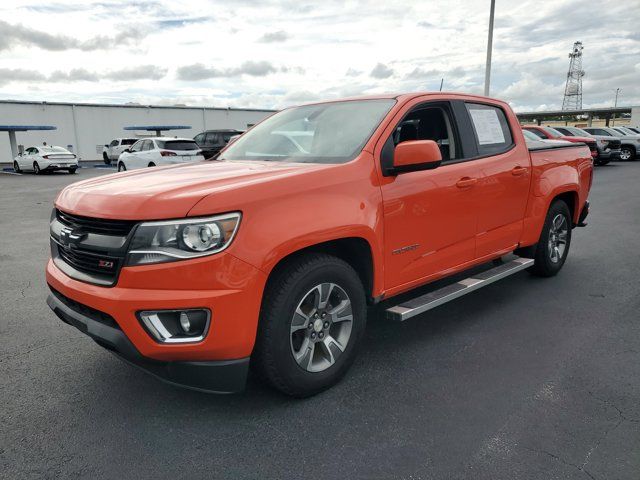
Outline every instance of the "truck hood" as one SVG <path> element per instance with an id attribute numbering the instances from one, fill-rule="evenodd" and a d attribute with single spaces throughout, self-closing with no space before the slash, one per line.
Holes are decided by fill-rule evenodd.
<path id="1" fill-rule="evenodd" d="M 331 167 L 331 165 L 254 161 L 206 161 L 192 164 L 150 168 L 108 175 L 79 182 L 66 187 L 59 195 L 55 202 L 57 208 L 72 214 L 90 217 L 130 220 L 153 220 L 185 217 L 194 205 L 205 196 L 289 176 L 296 176 Z"/>

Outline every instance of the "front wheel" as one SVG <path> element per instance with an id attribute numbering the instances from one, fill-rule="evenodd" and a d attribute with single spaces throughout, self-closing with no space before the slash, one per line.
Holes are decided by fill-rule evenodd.
<path id="1" fill-rule="evenodd" d="M 21 173 L 21 170 L 17 161 L 14 161 L 13 166 L 14 172 L 17 173 Z"/>
<path id="2" fill-rule="evenodd" d="M 572 229 L 572 221 L 570 211 L 566 203 L 561 200 L 557 200 L 552 203 L 547 214 L 540 238 L 536 247 L 533 267 L 529 270 L 535 275 L 545 277 L 554 276 L 560 271 L 564 264 L 568 255 L 570 246 Z"/>
<path id="3" fill-rule="evenodd" d="M 621 149 L 620 158 L 622 161 L 626 161 L 633 160 L 635 156 L 635 150 L 630 146 L 622 146 Z"/>
<path id="4" fill-rule="evenodd" d="M 150 162 L 148 165 L 148 167 L 154 167 L 157 165 L 153 162 Z"/>
<path id="5" fill-rule="evenodd" d="M 75 174 L 77 169 L 78 168 L 69 168 L 68 170 L 69 174 Z"/>
<path id="6" fill-rule="evenodd" d="M 103 158 L 104 162 L 106 165 L 110 165 L 111 164 L 111 160 L 105 151 L 104 153 L 103 151 Z"/>
<path id="7" fill-rule="evenodd" d="M 123 162 L 119 162 L 118 165 L 117 171 L 120 172 L 126 171 L 127 170 L 125 164 Z"/>
<path id="8" fill-rule="evenodd" d="M 309 254 L 289 262 L 271 278 L 265 291 L 255 349 L 252 358 L 252 365 L 262 379 L 275 388 L 288 395 L 299 397 L 311 396 L 333 386 L 343 377 L 355 358 L 366 324 L 366 304 L 364 290 L 358 275 L 350 265 L 338 258 L 324 254 Z"/>
<path id="9" fill-rule="evenodd" d="M 610 160 L 597 160 L 594 162 L 596 166 L 604 166 L 610 163 Z"/>

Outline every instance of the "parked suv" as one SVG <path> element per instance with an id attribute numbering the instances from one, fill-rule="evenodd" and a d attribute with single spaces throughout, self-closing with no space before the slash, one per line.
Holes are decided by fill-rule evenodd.
<path id="1" fill-rule="evenodd" d="M 630 160 L 634 160 L 639 153 L 640 155 L 640 135 L 628 135 L 609 127 L 584 127 L 583 129 L 587 132 L 593 135 L 605 135 L 614 136 L 621 140 L 621 150 L 620 159 L 625 161 Z"/>
<path id="2" fill-rule="evenodd" d="M 575 127 L 566 126 L 564 127 L 553 127 L 554 129 L 567 136 L 584 137 L 594 137 L 597 142 L 598 156 L 594 159 L 595 165 L 607 165 L 611 160 L 620 160 L 621 150 L 621 143 L 620 139 L 614 136 L 606 135 L 601 135 L 591 134 L 582 129 Z"/>
<path id="3" fill-rule="evenodd" d="M 103 159 L 105 164 L 110 165 L 112 161 L 116 161 L 124 150 L 128 148 L 138 141 L 138 138 L 117 138 L 112 140 L 109 144 L 105 144 L 103 150 Z"/>
<path id="4" fill-rule="evenodd" d="M 196 142 L 188 138 L 166 137 L 154 137 L 139 140 L 121 154 L 118 160 L 118 172 L 134 169 L 200 161 L 204 160 L 201 151 Z"/>
<path id="5" fill-rule="evenodd" d="M 222 129 L 220 130 L 207 130 L 195 136 L 194 139 L 202 151 L 205 159 L 211 158 L 221 151 L 229 142 L 231 138 L 242 134 L 242 131 L 231 129 Z"/>

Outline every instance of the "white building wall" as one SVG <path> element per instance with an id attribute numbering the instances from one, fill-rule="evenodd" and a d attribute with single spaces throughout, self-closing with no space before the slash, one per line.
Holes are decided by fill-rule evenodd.
<path id="1" fill-rule="evenodd" d="M 634 106 L 636 107 L 632 107 L 630 125 L 633 127 L 640 127 L 640 106 Z"/>
<path id="2" fill-rule="evenodd" d="M 84 160 L 100 160 L 102 146 L 117 137 L 140 136 L 154 134 L 142 131 L 124 131 L 123 126 L 142 125 L 190 125 L 190 129 L 169 131 L 165 134 L 192 137 L 203 130 L 229 128 L 244 130 L 272 113 L 267 110 L 216 109 L 212 108 L 170 107 L 74 104 L 61 104 L 0 101 L 0 125 L 55 125 L 58 130 L 44 131 L 16 132 L 17 142 L 25 146 L 40 144 L 44 141 L 51 145 L 70 146 Z M 0 131 L 0 162 L 10 163 L 11 158 L 8 134 Z"/>

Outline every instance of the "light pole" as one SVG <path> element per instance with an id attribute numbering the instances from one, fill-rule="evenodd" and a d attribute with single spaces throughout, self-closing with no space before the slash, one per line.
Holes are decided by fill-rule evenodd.
<path id="1" fill-rule="evenodd" d="M 488 36 L 487 53 L 486 60 L 485 77 L 484 88 L 484 95 L 489 97 L 490 87 L 491 59 L 492 53 L 492 48 L 493 32 L 494 22 L 495 0 L 491 0 L 490 13 L 489 25 Z"/>
<path id="2" fill-rule="evenodd" d="M 620 88 L 616 88 L 615 92 L 616 92 L 615 96 L 614 109 L 617 108 L 617 102 L 620 89 L 621 90 Z M 613 113 L 612 126 L 615 126 L 615 110 Z"/>

